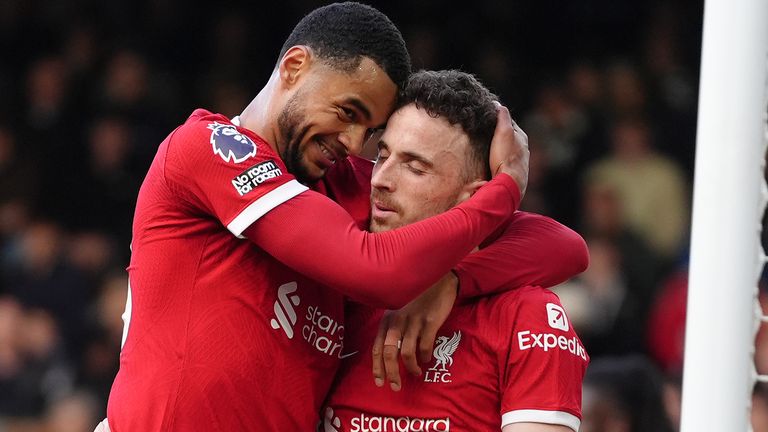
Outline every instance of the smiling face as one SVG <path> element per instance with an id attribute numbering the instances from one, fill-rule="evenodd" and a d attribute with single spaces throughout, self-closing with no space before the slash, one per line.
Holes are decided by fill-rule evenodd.
<path id="1" fill-rule="evenodd" d="M 410 103 L 393 114 L 379 143 L 379 152 L 371 182 L 371 231 L 376 232 L 394 229 L 444 212 L 471 195 L 480 184 L 467 176 L 468 170 L 469 139 L 460 126 L 451 124 L 441 117 L 434 117 Z"/>
<path id="2" fill-rule="evenodd" d="M 277 147 L 288 168 L 300 181 L 307 183 L 320 179 L 334 162 L 344 158 L 349 154 L 359 154 L 370 130 L 383 125 L 394 108 L 397 88 L 388 75 L 374 62 L 368 58 L 363 58 L 357 67 L 350 72 L 341 71 L 330 67 L 320 62 L 315 62 L 305 72 L 302 80 L 284 106 L 278 118 L 278 131 L 280 136 Z"/>

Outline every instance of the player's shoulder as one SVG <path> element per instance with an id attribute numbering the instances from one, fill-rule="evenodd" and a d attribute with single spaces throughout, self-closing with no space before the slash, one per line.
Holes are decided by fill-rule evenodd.
<path id="1" fill-rule="evenodd" d="M 171 140 L 174 146 L 179 146 L 182 142 L 186 148 L 189 145 L 199 146 L 199 145 L 210 142 L 216 135 L 221 135 L 222 132 L 229 131 L 236 128 L 226 116 L 220 114 L 216 114 L 202 108 L 198 108 L 192 112 L 190 116 L 177 128 L 171 136 Z M 228 134 L 229 137 L 234 134 Z"/>
<path id="2" fill-rule="evenodd" d="M 214 149 L 218 149 L 223 154 L 231 154 L 230 158 L 243 159 L 255 155 L 257 148 L 269 151 L 269 146 L 265 140 L 252 131 L 241 126 L 238 117 L 231 119 L 224 115 L 211 112 L 201 108 L 194 110 L 184 123 L 178 128 L 177 133 L 182 135 L 186 138 L 196 138 L 212 145 Z"/>
<path id="3" fill-rule="evenodd" d="M 573 232 L 572 230 L 554 219 L 544 215 L 522 211 L 516 211 L 512 216 L 509 223 L 521 229 L 545 230 L 550 231 L 554 230 L 558 232 Z"/>
<path id="4" fill-rule="evenodd" d="M 197 128 L 209 129 L 206 127 L 212 123 L 217 123 L 224 126 L 229 126 L 236 127 L 237 125 L 228 117 L 222 114 L 212 112 L 202 108 L 197 108 L 188 116 L 183 125 L 184 127 L 192 129 Z"/>
<path id="5" fill-rule="evenodd" d="M 190 134 L 209 135 L 214 128 L 221 128 L 228 127 L 235 128 L 230 119 L 223 115 L 214 113 L 202 108 L 198 108 L 193 111 L 180 127 L 177 131 L 186 134 Z"/>
<path id="6" fill-rule="evenodd" d="M 221 159 L 225 164 L 249 166 L 256 162 L 269 161 L 273 164 L 280 164 L 278 156 L 265 140 L 249 129 L 240 126 L 238 117 L 231 119 L 221 114 L 213 113 L 204 109 L 196 109 L 181 126 L 177 128 L 169 138 L 169 148 L 174 154 L 182 155 L 186 159 L 192 156 L 193 160 L 204 161 L 209 160 L 214 161 Z"/>
<path id="7" fill-rule="evenodd" d="M 558 296 L 549 289 L 538 286 L 524 286 L 488 298 L 489 315 L 496 316 L 502 329 L 507 329 L 511 327 L 517 327 L 523 322 L 530 324 L 539 322 L 543 324 L 557 321 L 561 327 L 570 329 L 569 320 Z"/>
<path id="8" fill-rule="evenodd" d="M 509 290 L 509 291 L 490 297 L 489 298 L 494 308 L 507 309 L 528 309 L 533 308 L 550 303 L 560 304 L 559 297 L 549 289 L 538 286 L 525 286 Z"/>

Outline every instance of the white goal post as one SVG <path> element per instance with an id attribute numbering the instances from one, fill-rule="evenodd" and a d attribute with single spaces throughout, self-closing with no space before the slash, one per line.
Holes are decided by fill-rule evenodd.
<path id="1" fill-rule="evenodd" d="M 749 418 L 752 391 L 756 378 L 753 356 L 755 332 L 763 312 L 756 312 L 757 281 L 765 262 L 765 256 L 760 243 L 761 220 L 765 208 L 766 190 L 763 178 L 766 147 L 766 110 L 768 74 L 768 0 L 705 0 L 693 207 L 690 274 L 687 313 L 681 423 L 681 432 L 734 432 L 751 430 Z"/>

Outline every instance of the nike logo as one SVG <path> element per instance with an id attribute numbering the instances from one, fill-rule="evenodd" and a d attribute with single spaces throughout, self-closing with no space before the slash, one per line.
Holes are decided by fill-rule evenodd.
<path id="1" fill-rule="evenodd" d="M 355 351 L 347 354 L 339 355 L 339 359 L 344 359 L 352 356 L 358 353 L 360 351 Z"/>

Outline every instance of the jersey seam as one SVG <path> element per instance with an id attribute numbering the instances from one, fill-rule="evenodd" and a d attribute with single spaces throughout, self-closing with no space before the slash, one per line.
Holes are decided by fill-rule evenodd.
<path id="1" fill-rule="evenodd" d="M 188 353 L 189 339 L 189 330 L 191 322 L 191 312 L 192 308 L 191 304 L 196 292 L 198 286 L 197 284 L 200 271 L 199 271 L 204 254 L 212 235 L 208 235 L 200 251 L 200 255 L 195 268 L 195 277 L 192 284 L 192 291 L 187 304 L 186 325 L 185 329 L 184 346 L 182 352 L 182 363 L 180 371 L 180 377 L 175 391 L 173 394 L 173 406 L 171 410 L 171 421 L 169 428 L 173 428 L 176 418 L 175 414 L 178 404 L 179 392 L 186 377 L 186 372 L 187 362 L 189 357 Z"/>
<path id="2" fill-rule="evenodd" d="M 166 150 L 163 156 L 162 173 L 162 179 L 163 183 L 175 196 L 181 200 L 181 204 L 178 205 L 183 209 L 190 208 L 196 211 L 200 211 L 200 205 L 193 200 L 189 200 L 189 191 L 179 183 L 171 179 L 167 175 L 167 159 L 171 150 L 172 141 L 176 134 L 185 125 L 183 125 L 176 128 L 169 136 L 166 140 L 167 144 Z M 181 162 L 185 171 L 187 170 L 187 159 L 181 159 Z"/>
<path id="3" fill-rule="evenodd" d="M 179 126 L 168 136 L 167 141 L 167 146 L 164 156 L 163 154 L 162 173 L 162 177 L 163 181 L 168 188 L 174 190 L 178 189 L 175 184 L 171 185 L 171 183 L 176 183 L 169 180 L 167 174 L 167 161 L 168 155 L 171 149 L 170 149 L 172 141 L 176 134 L 182 126 Z"/>
<path id="4" fill-rule="evenodd" d="M 499 392 L 502 400 L 507 387 L 508 376 L 511 367 L 510 363 L 513 359 L 515 343 L 515 335 L 517 328 L 517 320 L 521 302 L 520 297 L 520 292 L 515 297 L 508 296 L 501 299 L 505 304 L 500 308 L 504 311 L 512 309 L 513 313 L 510 327 L 504 326 L 504 328 L 498 330 L 506 332 L 509 331 L 511 334 L 509 344 L 503 343 L 506 353 L 503 364 L 497 366 L 503 367 L 504 374 L 499 373 L 498 377 Z M 508 316 L 505 312 L 502 318 Z M 509 324 L 508 320 L 499 320 L 505 321 Z M 505 340 L 502 337 L 499 341 Z"/>

